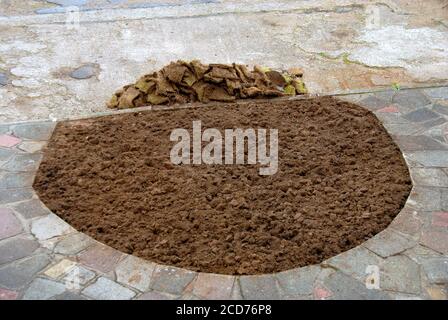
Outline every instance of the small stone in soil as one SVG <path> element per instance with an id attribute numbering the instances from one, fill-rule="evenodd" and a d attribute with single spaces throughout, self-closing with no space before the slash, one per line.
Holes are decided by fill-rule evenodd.
<path id="1" fill-rule="evenodd" d="M 70 73 L 70 75 L 72 78 L 79 79 L 86 79 L 90 78 L 95 75 L 95 70 L 94 66 L 90 65 L 85 65 L 76 69 Z"/>
<path id="2" fill-rule="evenodd" d="M 5 86 L 8 82 L 8 77 L 5 73 L 1 73 L 0 71 L 0 86 Z"/>

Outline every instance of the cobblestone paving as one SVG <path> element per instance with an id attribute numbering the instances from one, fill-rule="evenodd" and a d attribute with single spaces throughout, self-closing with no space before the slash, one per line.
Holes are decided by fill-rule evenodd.
<path id="1" fill-rule="evenodd" d="M 160 265 L 124 254 L 102 244 L 75 230 L 48 210 L 39 200 L 31 188 L 34 175 L 42 156 L 42 150 L 56 125 L 53 121 L 0 125 L 0 299 L 266 299 L 448 299 L 448 87 L 422 90 L 418 89 L 347 95 L 340 98 L 359 103 L 375 113 L 400 147 L 409 166 L 414 186 L 406 205 L 388 228 L 360 246 L 325 261 L 320 264 L 273 274 L 254 276 L 229 276 L 201 273 Z"/>

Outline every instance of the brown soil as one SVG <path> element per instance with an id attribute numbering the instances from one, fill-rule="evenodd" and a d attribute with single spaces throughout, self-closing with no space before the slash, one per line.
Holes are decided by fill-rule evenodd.
<path id="1" fill-rule="evenodd" d="M 286 102 L 263 102 L 117 115 L 83 121 L 65 122 L 58 125 L 46 151 L 34 184 L 41 199 L 50 209 L 79 230 L 119 250 L 160 263 L 206 272 L 229 274 L 254 274 L 269 273 L 317 263 L 356 246 L 387 227 L 403 206 L 412 187 L 407 168 L 399 150 L 375 116 L 359 106 L 329 98 L 319 98 Z M 171 165 L 169 155 L 173 143 L 168 139 L 173 128 L 191 129 L 193 120 L 201 120 L 203 129 L 213 127 L 222 131 L 226 128 L 273 128 L 279 130 L 279 171 L 273 176 L 259 176 L 257 165 Z"/>
<path id="2" fill-rule="evenodd" d="M 196 60 L 189 62 L 181 61 L 173 62 L 156 72 L 142 76 L 136 83 L 125 86 L 114 94 L 108 103 L 108 107 L 121 109 L 137 107 L 148 105 L 168 105 L 199 101 L 204 102 L 216 101 L 231 102 L 237 99 L 264 97 L 276 97 L 286 95 L 299 95 L 308 93 L 302 79 L 303 71 L 299 68 L 292 68 L 288 71 L 280 72 L 257 66 L 250 72 L 246 65 L 234 64 L 203 64 Z"/>

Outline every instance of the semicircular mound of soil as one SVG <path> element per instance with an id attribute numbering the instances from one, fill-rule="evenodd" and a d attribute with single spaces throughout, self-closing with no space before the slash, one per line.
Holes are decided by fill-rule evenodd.
<path id="1" fill-rule="evenodd" d="M 77 229 L 114 248 L 155 262 L 199 271 L 226 274 L 259 274 L 276 272 L 320 262 L 360 244 L 387 227 L 403 206 L 411 189 L 409 173 L 399 149 L 374 115 L 360 106 L 330 98 L 318 98 L 294 101 L 256 102 L 117 115 L 93 119 L 59 123 L 47 148 L 34 184 L 41 199 L 49 208 Z M 170 141 L 171 130 L 184 127 L 191 133 L 193 120 L 202 120 L 202 129 L 215 128 L 222 132 L 229 128 L 279 129 L 278 172 L 269 176 L 259 175 L 259 165 L 172 165 L 169 152 L 175 143 Z"/>

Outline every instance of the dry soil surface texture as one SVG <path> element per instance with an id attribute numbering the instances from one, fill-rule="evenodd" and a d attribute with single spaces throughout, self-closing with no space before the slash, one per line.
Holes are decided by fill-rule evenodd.
<path id="1" fill-rule="evenodd" d="M 275 272 L 316 263 L 354 247 L 386 228 L 403 206 L 412 186 L 408 171 L 399 149 L 374 115 L 360 106 L 330 98 L 318 98 L 285 102 L 263 102 L 117 115 L 80 121 L 64 122 L 58 125 L 48 146 L 34 185 L 41 199 L 50 209 L 79 230 L 116 249 L 160 263 L 205 272 L 228 274 L 258 274 Z M 170 161 L 170 151 L 174 143 L 169 140 L 173 128 L 191 129 L 193 120 L 202 120 L 202 129 L 254 128 L 279 129 L 279 166 L 276 175 L 259 176 L 258 165 L 173 165 Z"/>

